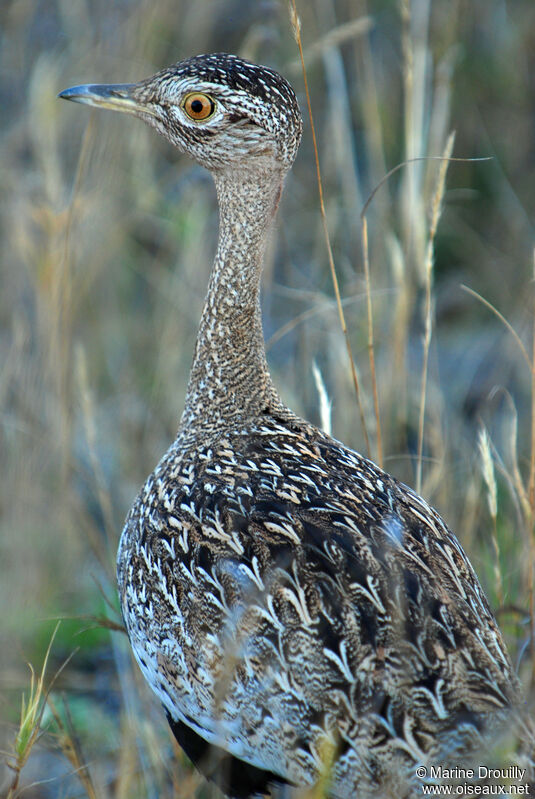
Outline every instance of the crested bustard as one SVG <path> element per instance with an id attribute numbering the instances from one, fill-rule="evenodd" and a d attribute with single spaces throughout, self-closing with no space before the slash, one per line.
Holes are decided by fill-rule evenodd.
<path id="1" fill-rule="evenodd" d="M 272 70 L 223 53 L 190 58 L 135 84 L 78 86 L 60 93 L 62 98 L 137 115 L 214 174 L 221 217 L 218 242 L 178 435 L 146 482 L 126 520 L 119 547 L 117 571 L 122 612 L 134 654 L 147 681 L 162 702 L 177 739 L 198 767 L 233 797 L 266 792 L 272 782 L 308 787 L 327 771 L 329 796 L 346 799 L 391 789 L 401 798 L 417 789 L 417 764 L 454 763 L 481 743 L 514 702 L 518 685 L 498 627 L 472 568 L 454 535 L 424 500 L 369 461 L 294 414 L 282 402 L 270 378 L 265 355 L 259 298 L 263 253 L 285 180 L 300 142 L 302 122 L 294 91 L 284 78 Z"/>

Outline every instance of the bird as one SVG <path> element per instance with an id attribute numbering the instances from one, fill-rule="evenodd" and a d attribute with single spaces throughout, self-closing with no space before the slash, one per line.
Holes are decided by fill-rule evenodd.
<path id="1" fill-rule="evenodd" d="M 219 210 L 218 240 L 177 436 L 145 482 L 126 519 L 118 547 L 117 575 L 121 609 L 135 660 L 163 707 L 178 743 L 201 772 L 232 799 L 324 786 L 324 797 L 418 796 L 428 764 L 457 764 L 482 747 L 507 719 L 518 701 L 519 683 L 490 605 L 460 542 L 423 498 L 372 462 L 291 411 L 283 402 L 269 374 L 263 335 L 260 298 L 263 255 L 283 188 L 301 141 L 302 120 L 296 95 L 287 80 L 272 69 L 224 52 L 189 57 L 137 83 L 75 86 L 60 93 L 60 98 L 137 116 L 213 174 Z"/>

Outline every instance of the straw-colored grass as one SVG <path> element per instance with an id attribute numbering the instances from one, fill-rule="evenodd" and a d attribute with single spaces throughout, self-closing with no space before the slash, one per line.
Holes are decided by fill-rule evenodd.
<path id="1" fill-rule="evenodd" d="M 75 83 L 136 80 L 192 52 L 231 51 L 278 68 L 295 84 L 305 113 L 307 101 L 298 51 L 286 4 L 132 0 L 129 4 L 9 0 L 0 9 L 1 170 L 0 249 L 0 571 L 0 749 L 7 754 L 0 768 L 0 790 L 17 797 L 99 796 L 104 799 L 214 797 L 171 739 L 162 713 L 134 665 L 123 633 L 115 594 L 114 555 L 122 522 L 139 486 L 172 440 L 177 426 L 217 232 L 215 193 L 207 175 L 135 120 L 57 102 L 56 92 Z M 286 191 L 264 273 L 264 327 L 274 379 L 288 404 L 315 423 L 332 423 L 333 434 L 365 454 L 369 448 L 387 469 L 422 492 L 455 530 L 482 580 L 532 702 L 535 665 L 535 302 L 533 294 L 534 204 L 533 95 L 535 8 L 531 0 L 473 2 L 296 0 L 308 87 L 322 181 L 321 212 L 310 123 Z M 450 130 L 456 129 L 454 157 L 494 159 L 450 163 L 438 159 L 448 155 Z M 366 200 L 392 168 L 412 160 L 387 178 L 361 216 Z M 49 650 L 56 619 L 63 619 Z"/>

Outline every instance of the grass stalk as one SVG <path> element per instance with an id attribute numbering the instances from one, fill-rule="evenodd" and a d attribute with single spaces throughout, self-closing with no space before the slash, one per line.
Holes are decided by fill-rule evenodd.
<path id="1" fill-rule="evenodd" d="M 526 544 L 529 555 L 524 571 L 525 587 L 527 593 L 530 622 L 529 647 L 532 665 L 531 672 L 531 687 L 535 687 L 535 521 L 535 299 L 532 306 L 532 349 L 530 355 L 517 331 L 502 313 L 491 303 L 471 288 L 464 285 L 460 287 L 479 301 L 495 315 L 511 334 L 530 373 L 531 389 L 530 420 L 531 421 L 529 471 L 526 481 L 523 477 L 518 462 L 517 439 L 518 427 L 516 411 L 512 399 L 510 403 L 513 409 L 513 422 L 510 439 L 511 484 L 517 497 L 522 519 L 522 526 L 525 532 Z M 533 274 L 535 278 L 535 252 Z"/>
<path id="2" fill-rule="evenodd" d="M 97 435 L 93 397 L 90 390 L 85 353 L 81 345 L 76 351 L 76 376 L 82 409 L 82 414 L 91 467 L 95 481 L 97 497 L 105 526 L 107 543 L 113 539 L 115 529 L 113 509 L 111 496 L 101 466 L 97 453 Z M 113 560 L 107 547 L 106 558 L 103 557 L 99 547 L 96 547 L 95 554 L 113 583 L 112 576 L 110 572 L 110 564 Z"/>
<path id="3" fill-rule="evenodd" d="M 36 677 L 33 666 L 29 663 L 30 675 L 30 686 L 28 698 L 23 694 L 21 701 L 20 721 L 13 748 L 13 753 L 8 757 L 7 764 L 13 775 L 12 781 L 8 788 L 6 799 L 15 799 L 22 793 L 19 789 L 21 774 L 30 756 L 32 750 L 42 732 L 41 724 L 50 691 L 56 679 L 72 657 L 74 652 L 67 659 L 56 673 L 49 686 L 45 688 L 45 678 L 50 652 L 60 624 L 58 620 L 53 632 L 45 654 L 40 674 Z"/>
<path id="4" fill-rule="evenodd" d="M 373 312 L 371 294 L 371 286 L 369 262 L 368 229 L 366 216 L 362 216 L 362 241 L 367 313 L 367 342 L 374 409 L 376 425 L 377 461 L 379 466 L 382 468 L 383 462 L 383 452 L 379 404 L 375 361 L 374 344 L 373 321 Z"/>
<path id="5" fill-rule="evenodd" d="M 532 361 L 520 337 L 509 321 L 505 317 L 497 308 L 480 294 L 471 288 L 463 284 L 462 284 L 460 288 L 472 296 L 477 299 L 495 315 L 506 327 L 513 337 L 531 373 L 532 371 Z"/>
<path id="6" fill-rule="evenodd" d="M 327 250 L 329 264 L 337 305 L 341 328 L 345 341 L 353 383 L 355 390 L 358 406 L 360 419 L 368 457 L 371 457 L 371 450 L 362 401 L 360 387 L 345 318 L 334 260 L 326 216 L 317 142 L 306 69 L 303 52 L 303 48 L 300 30 L 301 26 L 295 0 L 291 0 L 290 7 L 290 19 L 294 35 L 299 51 L 309 118 L 313 143 L 317 181 L 319 195 L 320 211 Z"/>
<path id="7" fill-rule="evenodd" d="M 499 605 L 502 608 L 504 604 L 504 594 L 500 563 L 500 551 L 497 533 L 498 494 L 491 448 L 488 433 L 485 427 L 481 427 L 479 434 L 479 449 L 483 476 L 487 489 L 487 495 L 489 510 L 493 524 L 492 535 L 492 540 L 495 558 L 494 570 L 496 585 L 496 592 Z"/>
<path id="8" fill-rule="evenodd" d="M 63 705 L 65 713 L 65 722 L 62 718 L 50 696 L 49 695 L 47 702 L 58 728 L 57 738 L 61 749 L 65 757 L 73 767 L 78 778 L 84 789 L 88 799 L 97 799 L 97 795 L 89 769 L 85 762 L 80 742 L 76 734 L 70 713 L 65 698 L 63 698 Z"/>
<path id="9" fill-rule="evenodd" d="M 429 355 L 433 325 L 433 307 L 432 296 L 434 253 L 434 243 L 444 195 L 446 173 L 453 148 L 455 135 L 452 131 L 447 140 L 439 167 L 436 185 L 431 204 L 431 216 L 425 260 L 425 312 L 422 371 L 420 389 L 416 483 L 416 492 L 421 494 L 422 484 L 423 450 Z"/>
<path id="10" fill-rule="evenodd" d="M 63 252 L 59 267 L 57 281 L 58 322 L 56 330 L 59 368 L 58 379 L 58 393 L 61 411 L 62 477 L 64 483 L 70 470 L 70 447 L 72 423 L 71 392 L 72 366 L 72 329 L 74 312 L 73 303 L 73 267 L 71 251 L 71 239 L 76 206 L 84 173 L 92 146 L 94 129 L 93 122 L 93 115 L 91 115 L 83 137 L 78 160 L 71 199 L 67 212 Z"/>

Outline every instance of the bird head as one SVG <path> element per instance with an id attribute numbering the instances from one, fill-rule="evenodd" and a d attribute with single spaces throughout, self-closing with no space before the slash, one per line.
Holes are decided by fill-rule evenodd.
<path id="1" fill-rule="evenodd" d="M 254 164 L 257 158 L 269 159 L 284 169 L 289 169 L 294 160 L 301 137 L 302 120 L 295 94 L 289 83 L 275 71 L 228 54 L 211 54 L 192 57 L 173 65 L 138 83 L 76 86 L 60 93 L 59 97 L 93 106 L 121 111 L 140 117 L 159 132 L 181 151 L 190 155 L 200 164 L 214 171 Z"/>

